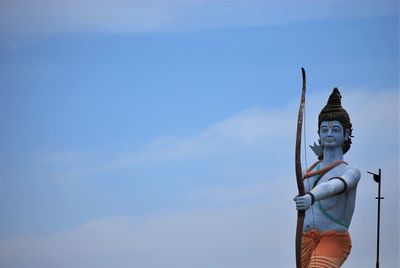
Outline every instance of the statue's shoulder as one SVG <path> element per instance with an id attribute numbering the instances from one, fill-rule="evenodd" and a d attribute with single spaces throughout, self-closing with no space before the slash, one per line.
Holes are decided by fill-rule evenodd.
<path id="1" fill-rule="evenodd" d="M 359 181 L 359 180 L 361 177 L 361 173 L 359 169 L 353 166 L 349 165 L 344 165 L 342 172 L 344 177 L 345 176 L 348 179 Z"/>
<path id="2" fill-rule="evenodd" d="M 358 173 L 356 172 L 360 173 L 359 169 L 357 167 L 347 164 L 343 165 L 344 167 L 344 171 L 347 172 L 353 172 Z"/>

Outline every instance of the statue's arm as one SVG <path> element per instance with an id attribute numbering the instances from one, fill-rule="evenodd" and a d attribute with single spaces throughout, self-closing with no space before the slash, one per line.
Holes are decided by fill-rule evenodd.
<path id="1" fill-rule="evenodd" d="M 357 186 L 361 176 L 359 169 L 349 167 L 341 176 L 331 178 L 329 181 L 320 184 L 310 191 L 314 197 L 315 201 L 325 199 L 352 189 Z"/>
<path id="2" fill-rule="evenodd" d="M 332 177 L 329 181 L 318 184 L 317 186 L 303 196 L 297 196 L 293 199 L 296 203 L 296 208 L 299 210 L 307 210 L 312 206 L 315 201 L 322 200 L 352 189 L 356 186 L 360 179 L 361 175 L 359 170 L 354 168 L 349 167 L 340 177 Z"/>

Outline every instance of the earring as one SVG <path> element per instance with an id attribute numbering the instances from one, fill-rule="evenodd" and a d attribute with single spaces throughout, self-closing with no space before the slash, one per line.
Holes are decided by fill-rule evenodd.
<path id="1" fill-rule="evenodd" d="M 346 129 L 345 133 L 344 140 L 347 141 L 349 140 L 350 134 L 349 136 L 350 130 L 348 129 Z"/>

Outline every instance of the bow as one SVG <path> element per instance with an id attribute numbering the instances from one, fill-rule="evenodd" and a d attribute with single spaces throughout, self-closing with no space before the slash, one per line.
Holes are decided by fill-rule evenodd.
<path id="1" fill-rule="evenodd" d="M 304 189 L 302 169 L 301 162 L 301 140 L 303 119 L 305 102 L 306 82 L 306 76 L 304 68 L 301 68 L 302 74 L 302 91 L 300 104 L 298 113 L 297 130 L 296 134 L 295 155 L 295 166 L 296 178 L 299 197 L 305 194 L 305 189 Z M 297 218 L 296 237 L 295 241 L 296 259 L 296 267 L 301 268 L 301 253 L 302 237 L 303 227 L 305 215 L 305 211 L 301 210 L 297 210 Z"/>

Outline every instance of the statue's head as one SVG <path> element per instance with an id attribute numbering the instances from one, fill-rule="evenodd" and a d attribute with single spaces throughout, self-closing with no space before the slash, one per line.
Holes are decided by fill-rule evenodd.
<path id="1" fill-rule="evenodd" d="M 331 94 L 325 107 L 321 111 L 318 118 L 318 132 L 321 138 L 329 133 L 336 136 L 335 142 L 337 142 L 331 146 L 341 146 L 344 154 L 350 149 L 351 145 L 352 130 L 352 126 L 349 115 L 345 109 L 341 105 L 341 96 L 339 91 L 336 87 Z M 321 142 L 322 147 L 330 145 L 326 141 Z"/>

